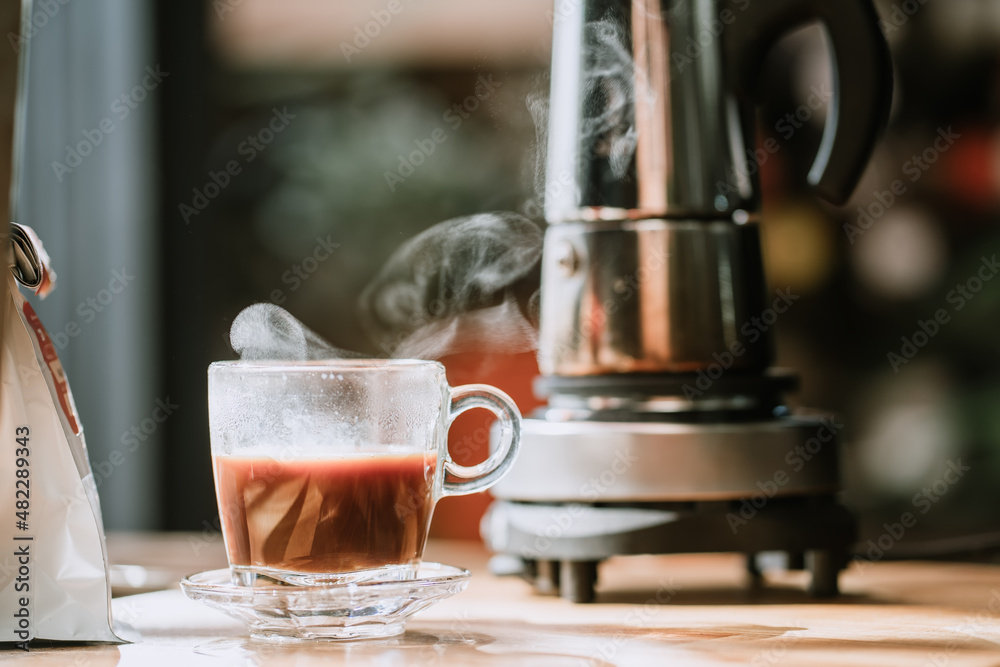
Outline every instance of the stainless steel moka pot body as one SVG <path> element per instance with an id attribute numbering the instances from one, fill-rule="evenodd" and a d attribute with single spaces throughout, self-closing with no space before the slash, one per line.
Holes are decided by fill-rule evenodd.
<path id="1" fill-rule="evenodd" d="M 746 552 L 752 573 L 761 552 L 782 551 L 790 567 L 808 567 L 815 595 L 833 594 L 856 529 L 851 515 L 834 501 L 838 475 L 835 419 L 790 415 L 781 396 L 795 386 L 795 374 L 774 370 L 771 328 L 756 325 L 788 308 L 787 294 L 767 292 L 759 240 L 759 151 L 754 124 L 758 76 L 766 54 L 782 34 L 816 20 L 829 36 L 835 80 L 822 141 L 808 178 L 817 193 L 834 204 L 848 199 L 886 122 L 891 98 L 891 63 L 871 0 L 580 0 L 555 4 L 545 209 L 548 224 L 542 263 L 538 390 L 549 404 L 526 422 L 518 465 L 493 490 L 498 499 L 482 522 L 484 539 L 500 555 L 496 567 L 518 570 L 541 590 L 558 590 L 569 599 L 591 600 L 600 560 L 621 554 L 716 551 Z"/>

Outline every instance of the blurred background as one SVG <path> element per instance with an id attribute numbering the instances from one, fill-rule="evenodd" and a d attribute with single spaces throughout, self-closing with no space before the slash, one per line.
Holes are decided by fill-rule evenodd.
<path id="1" fill-rule="evenodd" d="M 438 221 L 484 211 L 511 209 L 543 224 L 537 187 L 539 102 L 546 97 L 553 8 L 544 0 L 473 3 L 456 0 L 369 0 L 348 3 L 313 0 L 129 1 L 35 3 L 30 29 L 6 40 L 31 54 L 29 113 L 19 221 L 36 227 L 59 275 L 59 289 L 36 308 L 57 343 L 84 423 L 107 528 L 214 531 L 218 525 L 210 472 L 205 371 L 208 362 L 235 357 L 228 345 L 228 327 L 242 307 L 261 300 L 279 304 L 338 346 L 380 355 L 358 321 L 357 296 L 400 244 Z M 895 61 L 896 85 L 891 123 L 852 201 L 842 209 L 822 205 L 806 191 L 805 176 L 821 136 L 826 109 L 812 102 L 832 85 L 824 34 L 813 26 L 788 37 L 769 59 L 758 143 L 772 136 L 783 148 L 763 161 L 765 263 L 771 284 L 801 297 L 777 324 L 778 364 L 799 371 L 803 386 L 791 404 L 832 409 L 845 425 L 845 503 L 861 515 L 862 543 L 909 510 L 919 519 L 892 555 L 996 552 L 1000 461 L 1000 283 L 992 260 L 1000 246 L 1000 3 L 984 0 L 879 0 L 878 6 Z M 491 382 L 508 390 L 526 413 L 537 404 L 529 388 L 537 369 L 530 353 L 513 357 L 488 352 L 445 358 L 451 383 Z M 474 538 L 487 497 L 444 500 L 435 515 L 434 534 Z M 469 460 L 486 452 L 475 414 L 451 434 Z M 970 469 L 946 491 L 931 486 L 952 461 Z M 785 132 L 790 112 L 803 128 Z M 929 326 L 941 308 L 948 321 Z"/>

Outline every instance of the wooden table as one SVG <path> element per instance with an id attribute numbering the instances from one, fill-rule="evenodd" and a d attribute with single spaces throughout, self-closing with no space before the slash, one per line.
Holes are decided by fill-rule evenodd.
<path id="1" fill-rule="evenodd" d="M 487 553 L 476 542 L 431 542 L 426 558 L 470 568 L 474 573 L 467 591 L 413 617 L 403 637 L 340 644 L 278 645 L 250 641 L 242 625 L 185 597 L 176 589 L 115 599 L 115 617 L 131 624 L 140 637 L 136 643 L 119 646 L 92 646 L 0 653 L 0 661 L 10 665 L 99 667 L 172 665 L 325 666 L 356 664 L 392 667 L 470 665 L 683 665 L 820 666 L 848 664 L 911 667 L 953 667 L 1000 665 L 1000 567 L 910 562 L 854 566 L 841 579 L 845 594 L 834 602 L 814 602 L 802 592 L 803 573 L 769 574 L 765 588 L 747 587 L 741 558 L 733 555 L 647 556 L 613 559 L 602 565 L 598 603 L 578 606 L 557 598 L 537 596 L 519 579 L 492 577 L 486 570 Z M 193 549 L 189 538 L 162 538 L 151 550 L 163 560 L 190 559 Z M 112 556 L 136 555 L 149 540 L 112 539 Z M 199 551 L 198 564 L 213 568 L 221 558 L 220 544 L 209 544 Z"/>

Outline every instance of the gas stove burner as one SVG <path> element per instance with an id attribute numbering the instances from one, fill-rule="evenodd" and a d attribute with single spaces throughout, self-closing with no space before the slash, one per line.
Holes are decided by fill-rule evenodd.
<path id="1" fill-rule="evenodd" d="M 746 553 L 746 568 L 756 585 L 761 581 L 760 557 L 778 552 L 784 556 L 783 565 L 790 570 L 808 569 L 810 576 L 807 592 L 814 597 L 832 597 L 838 594 L 838 574 L 848 564 L 848 549 L 856 537 L 855 518 L 829 495 L 808 497 L 772 498 L 765 503 L 757 500 L 675 503 L 587 504 L 555 504 L 496 501 L 482 520 L 482 530 L 489 547 L 499 554 L 490 563 L 495 574 L 517 574 L 529 581 L 540 594 L 556 593 L 573 602 L 589 602 L 595 599 L 599 563 L 613 555 L 727 552 Z"/>
<path id="2" fill-rule="evenodd" d="M 805 563 L 812 574 L 809 592 L 817 596 L 836 596 L 838 572 L 847 564 L 849 550 L 856 537 L 855 519 L 833 499 L 839 484 L 837 435 L 842 426 L 832 417 L 782 416 L 759 420 L 708 423 L 659 420 L 597 421 L 527 419 L 523 422 L 521 455 L 512 470 L 491 489 L 496 499 L 480 527 L 490 549 L 519 559 L 521 574 L 533 582 L 540 593 L 553 590 L 574 601 L 588 601 L 594 598 L 598 562 L 614 555 L 695 552 L 745 552 L 752 573 L 757 552 L 784 551 L 790 564 Z"/>
<path id="3" fill-rule="evenodd" d="M 733 500 L 754 496 L 764 486 L 776 486 L 775 496 L 832 494 L 839 486 L 836 435 L 841 426 L 832 418 L 789 417 L 756 422 L 692 424 L 664 422 L 551 422 L 529 418 L 523 422 L 521 448 L 515 467 L 491 489 L 496 498 L 536 502 L 610 502 Z"/>
<path id="4" fill-rule="evenodd" d="M 799 382 L 797 374 L 787 369 L 769 369 L 763 373 L 732 373 L 728 372 L 666 373 L 657 374 L 647 373 L 575 376 L 541 376 L 536 379 L 534 389 L 539 396 L 548 397 L 555 395 L 578 395 L 582 396 L 603 395 L 627 396 L 632 395 L 678 395 L 690 399 L 698 397 L 753 393 L 768 389 L 782 393 L 797 390 Z"/>
<path id="5" fill-rule="evenodd" d="M 624 374 L 597 376 L 563 377 L 557 376 L 539 377 L 535 383 L 536 394 L 547 399 L 547 404 L 532 416 L 548 421 L 657 421 L 706 423 L 762 420 L 786 414 L 787 410 L 782 403 L 782 395 L 797 388 L 798 376 L 787 370 L 773 370 L 764 374 L 726 374 L 710 375 L 706 373 L 672 374 Z"/>

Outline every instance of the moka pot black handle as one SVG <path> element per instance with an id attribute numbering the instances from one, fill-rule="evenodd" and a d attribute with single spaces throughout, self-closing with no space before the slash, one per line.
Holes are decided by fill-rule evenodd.
<path id="1" fill-rule="evenodd" d="M 888 120 L 892 94 L 892 67 L 888 46 L 879 26 L 877 14 L 871 0 L 723 0 L 722 5 L 737 16 L 723 36 L 728 75 L 737 94 L 752 99 L 756 96 L 761 68 L 770 48 L 787 32 L 806 23 L 818 20 L 828 33 L 833 51 L 834 85 L 822 141 L 807 179 L 819 196 L 834 204 L 842 204 L 850 197 Z"/>

